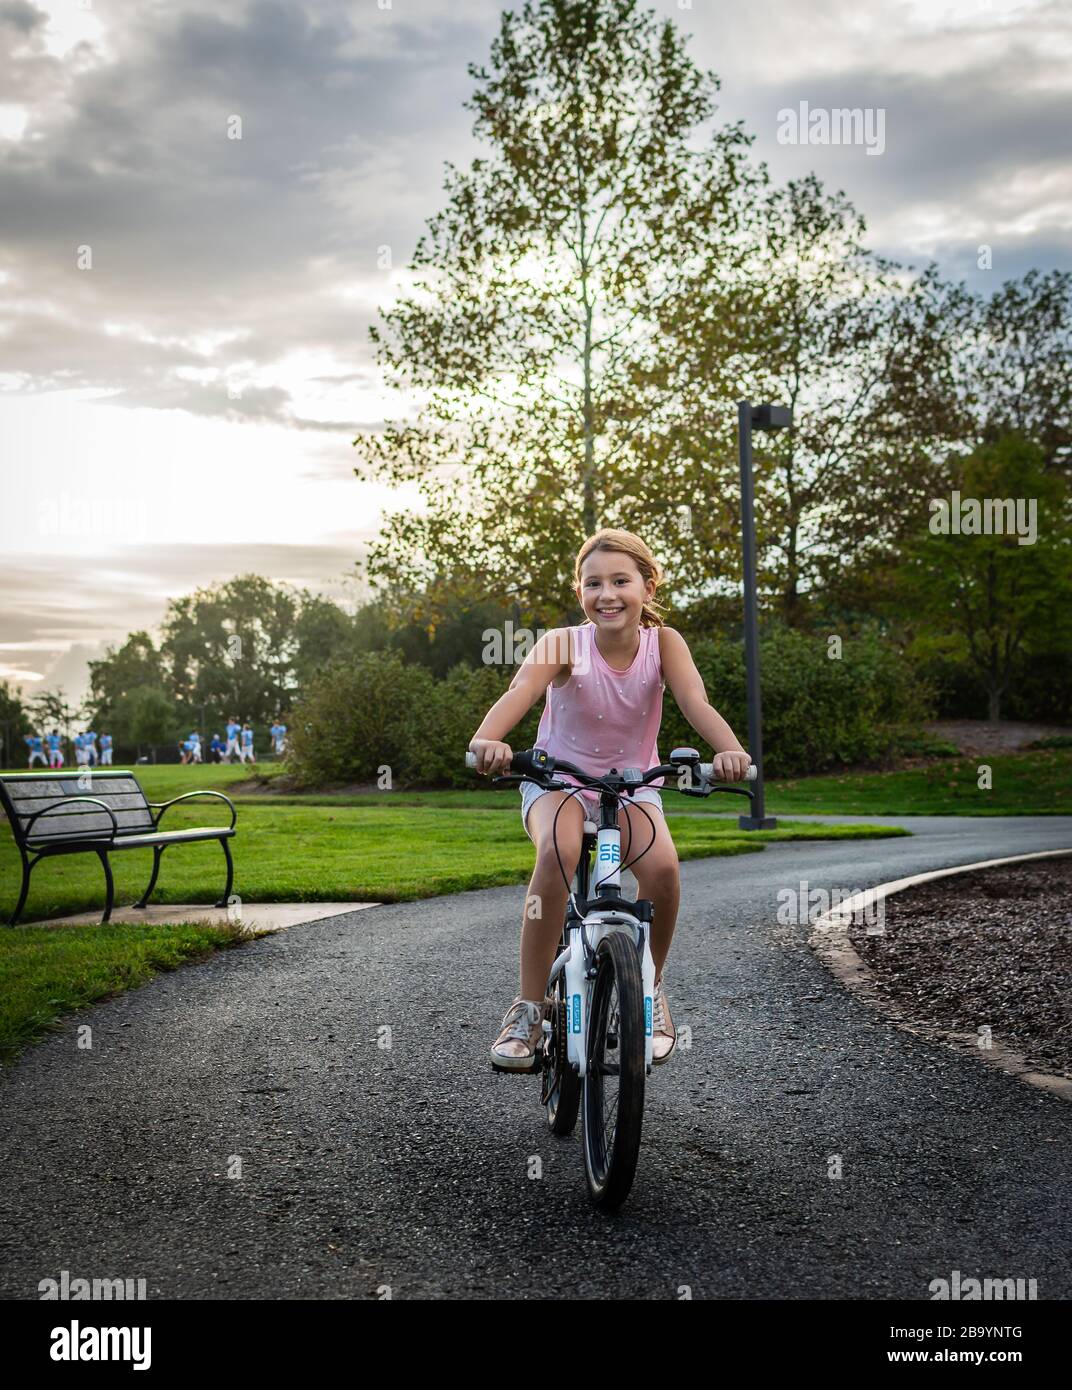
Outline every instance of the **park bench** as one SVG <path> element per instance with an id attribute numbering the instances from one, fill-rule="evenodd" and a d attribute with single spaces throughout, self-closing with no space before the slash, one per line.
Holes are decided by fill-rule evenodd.
<path id="1" fill-rule="evenodd" d="M 156 884 L 162 853 L 172 845 L 218 839 L 227 861 L 226 885 L 217 907 L 227 906 L 233 880 L 233 863 L 228 840 L 233 837 L 236 814 L 232 801 L 222 793 L 204 790 L 188 792 L 163 803 L 150 803 L 133 773 L 110 769 L 99 771 L 0 775 L 0 805 L 9 822 L 22 860 L 22 884 L 17 906 L 8 924 L 15 926 L 25 905 L 32 869 L 40 860 L 62 854 L 93 852 L 99 856 L 105 873 L 107 895 L 102 925 L 110 920 L 115 891 L 109 855 L 120 850 L 152 847 L 154 854 L 152 874 L 145 892 L 134 906 L 144 908 Z M 162 831 L 159 822 L 171 806 L 202 796 L 223 800 L 231 810 L 231 826 Z"/>

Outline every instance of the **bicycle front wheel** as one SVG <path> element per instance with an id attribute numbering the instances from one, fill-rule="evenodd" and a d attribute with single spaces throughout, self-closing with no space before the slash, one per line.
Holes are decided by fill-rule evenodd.
<path id="1" fill-rule="evenodd" d="M 642 1127 L 645 1079 L 645 1048 L 642 975 L 635 945 L 624 932 L 611 932 L 600 943 L 596 953 L 597 973 L 593 984 L 588 1029 L 588 1051 L 583 1093 L 582 1125 L 585 1168 L 590 1197 L 602 1210 L 614 1210 L 624 1202 L 632 1186 L 638 1160 Z"/>

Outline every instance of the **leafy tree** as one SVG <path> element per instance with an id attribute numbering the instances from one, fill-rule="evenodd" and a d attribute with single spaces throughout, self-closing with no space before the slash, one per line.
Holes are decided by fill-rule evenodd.
<path id="1" fill-rule="evenodd" d="M 289 590 L 253 574 L 237 577 L 222 584 L 204 588 L 171 601 L 162 626 L 161 650 L 167 664 L 174 698 L 189 719 L 198 720 L 203 709 L 210 723 L 231 713 L 262 722 L 287 705 L 296 646 L 294 632 L 297 613 L 297 600 Z"/>
<path id="2" fill-rule="evenodd" d="M 41 691 L 34 695 L 29 703 L 35 729 L 50 732 L 55 729 L 62 732 L 64 738 L 69 744 L 71 725 L 81 717 L 88 717 L 89 711 L 85 704 L 80 709 L 70 704 L 61 689 Z"/>
<path id="3" fill-rule="evenodd" d="M 8 682 L 0 680 L 0 737 L 3 741 L 0 751 L 0 765 L 13 766 L 24 761 L 25 746 L 22 742 L 23 737 L 33 731 L 33 722 L 27 709 L 18 694 L 13 691 Z"/>
<path id="4" fill-rule="evenodd" d="M 793 427 L 783 433 L 753 435 L 760 589 L 792 625 L 804 621 L 808 601 L 838 581 L 848 567 L 857 570 L 893 554 L 906 516 L 913 514 L 912 499 L 924 495 L 934 449 L 957 435 L 961 420 L 949 404 L 941 364 L 949 359 L 950 345 L 933 303 L 939 281 L 934 267 L 907 284 L 903 267 L 871 253 L 864 244 L 865 221 L 841 193 L 828 194 L 813 174 L 767 192 L 758 211 L 755 243 L 747 256 L 745 281 L 738 293 L 733 352 L 746 398 L 788 405 L 793 411 Z M 712 495 L 738 498 L 738 461 L 735 452 L 711 459 Z M 728 578 L 739 579 L 739 520 L 735 510 L 728 518 Z M 715 308 L 701 283 L 682 310 L 687 317 Z M 921 358 L 929 362 L 925 374 L 917 370 Z"/>
<path id="5" fill-rule="evenodd" d="M 934 529 L 942 513 L 936 509 L 921 536 L 908 549 L 906 560 L 897 575 L 899 600 L 914 629 L 913 652 L 926 658 L 938 654 L 963 656 L 980 675 L 987 691 L 989 719 L 998 720 L 1016 665 L 1031 648 L 1066 644 L 1072 630 L 1068 597 L 1072 584 L 1072 535 L 1068 490 L 1062 477 L 1047 469 L 1044 449 L 1020 435 L 1009 435 L 992 444 L 983 445 L 960 462 L 955 477 L 961 503 L 1008 499 L 1036 507 L 1036 540 L 1022 545 L 1017 534 L 980 533 L 974 520 L 972 532 L 942 533 Z M 945 501 L 952 511 L 953 496 Z"/>
<path id="6" fill-rule="evenodd" d="M 143 686 L 164 687 L 166 680 L 163 656 L 147 632 L 137 631 L 130 634 L 119 648 L 107 646 L 105 658 L 89 662 L 90 688 L 86 703 L 88 716 L 99 727 L 108 728 L 116 738 L 130 736 L 124 726 L 123 708 L 132 693 Z"/>
<path id="7" fill-rule="evenodd" d="M 117 721 L 124 741 L 130 742 L 139 748 L 168 742 L 176 738 L 180 727 L 174 703 L 166 691 L 159 687 L 146 685 L 136 688 L 123 698 Z"/>
<path id="8" fill-rule="evenodd" d="M 971 333 L 964 336 L 959 377 L 961 392 L 973 415 L 976 442 L 993 443 L 1014 430 L 1039 444 L 1047 469 L 1067 468 L 1072 441 L 1072 272 L 1031 270 L 1019 281 L 1006 281 L 989 299 L 975 298 L 971 305 Z"/>
<path id="9" fill-rule="evenodd" d="M 664 353 L 663 320 L 674 316 L 698 275 L 733 277 L 740 229 L 761 176 L 747 163 L 748 138 L 738 124 L 713 129 L 696 148 L 713 115 L 717 78 L 696 69 L 676 28 L 628 0 L 526 0 L 519 13 L 504 13 L 488 66 L 471 65 L 475 135 L 490 147 L 465 173 L 448 164 L 446 208 L 431 220 L 413 255 L 414 289 L 387 311 L 371 336 L 395 385 L 421 395 L 420 412 L 353 441 L 364 459 L 355 472 L 396 486 L 417 482 L 427 511 L 393 513 L 369 551 L 367 570 L 376 583 L 398 582 L 433 593 L 437 575 L 480 581 L 488 592 L 550 622 L 568 603 L 571 560 L 583 536 L 603 524 L 634 525 L 667 490 L 646 454 L 649 440 L 678 416 L 680 380 L 691 346 Z M 684 456 L 675 488 L 683 503 L 702 494 L 695 456 Z M 731 400 L 732 384 L 714 353 L 703 363 L 709 395 Z M 691 536 L 678 548 L 700 554 L 705 549 Z"/>
<path id="10" fill-rule="evenodd" d="M 301 589 L 298 594 L 299 605 L 294 618 L 293 633 L 294 653 L 292 669 L 292 685 L 300 691 L 330 661 L 356 653 L 358 647 L 354 620 L 335 603 L 324 597 Z M 282 710 L 288 706 L 293 695 L 289 691 L 287 701 Z"/>

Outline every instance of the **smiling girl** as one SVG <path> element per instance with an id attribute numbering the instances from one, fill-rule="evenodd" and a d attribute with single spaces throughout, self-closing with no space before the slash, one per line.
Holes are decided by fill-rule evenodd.
<path id="1" fill-rule="evenodd" d="M 546 698 L 535 745 L 596 775 L 633 766 L 646 769 L 662 762 L 657 750 L 664 687 L 668 684 L 683 715 L 714 751 L 714 776 L 724 780 L 742 779 L 751 761 L 724 719 L 713 709 L 684 637 L 664 625 L 654 596 L 663 576 L 650 550 L 640 538 L 624 530 L 602 529 L 584 542 L 575 561 L 574 592 L 587 618 L 581 625 L 551 630 L 538 641 L 501 698 L 491 708 L 468 746 L 476 755 L 478 771 L 489 776 L 507 772 L 514 752 L 504 739 L 544 693 Z M 532 1070 L 544 1012 L 544 989 L 561 933 L 568 893 L 559 864 L 576 865 L 580 855 L 585 815 L 591 817 L 598 802 L 598 792 L 547 791 L 528 781 L 521 786 L 523 824 L 537 851 L 526 903 L 540 903 L 540 916 L 522 915 L 520 990 L 507 1012 L 491 1052 L 496 1066 L 521 1071 Z M 657 1065 L 667 1061 L 677 1039 L 661 979 L 675 926 L 680 894 L 678 858 L 663 816 L 660 795 L 654 782 L 631 796 L 645 806 L 621 805 L 623 839 L 646 845 L 654 822 L 655 841 L 632 866 L 640 897 L 654 902 L 651 947 L 656 969 L 652 1058 Z M 567 773 L 560 780 L 576 783 Z"/>

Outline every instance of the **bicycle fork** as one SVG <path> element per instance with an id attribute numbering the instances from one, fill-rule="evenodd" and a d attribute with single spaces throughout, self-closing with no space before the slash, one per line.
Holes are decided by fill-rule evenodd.
<path id="1" fill-rule="evenodd" d="M 655 970 L 650 943 L 651 924 L 618 907 L 590 910 L 582 921 L 574 921 L 569 929 L 567 949 L 557 959 L 551 973 L 547 992 L 552 993 L 558 973 L 563 973 L 567 1014 L 567 1058 L 583 1079 L 587 1069 L 587 1043 L 591 994 L 596 970 L 595 954 L 601 940 L 613 930 L 629 933 L 639 952 L 643 993 L 645 1056 L 646 1071 L 650 1073 L 653 1055 L 653 1017 Z M 617 826 L 606 826 L 597 831 L 595 890 L 620 900 L 620 831 Z"/>

